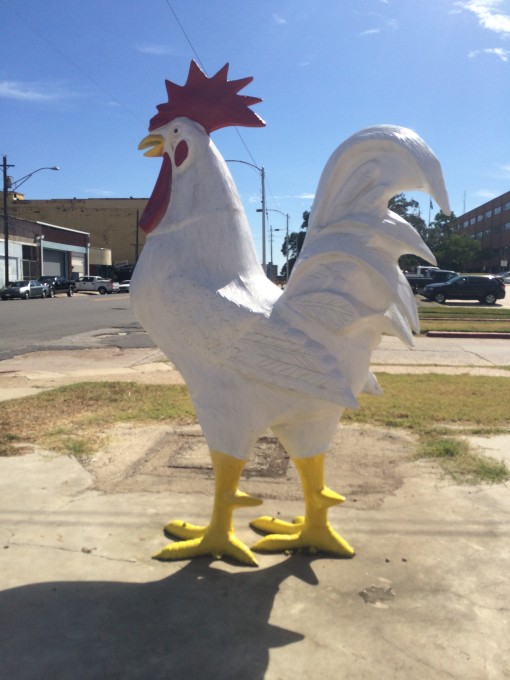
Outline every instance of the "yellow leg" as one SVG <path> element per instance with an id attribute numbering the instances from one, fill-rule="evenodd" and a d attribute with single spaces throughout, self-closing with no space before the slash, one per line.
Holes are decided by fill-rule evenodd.
<path id="1" fill-rule="evenodd" d="M 293 459 L 300 476 L 305 502 L 305 516 L 296 518 L 292 523 L 286 522 L 268 517 L 263 517 L 251 522 L 251 526 L 259 531 L 272 532 L 267 536 L 261 539 L 254 545 L 253 549 L 268 552 L 306 548 L 313 552 L 322 551 L 346 557 L 354 556 L 354 550 L 330 525 L 327 518 L 328 508 L 341 503 L 346 499 L 325 486 L 324 481 L 324 469 L 325 453 L 313 457 Z"/>
<path id="2" fill-rule="evenodd" d="M 178 560 L 204 555 L 211 555 L 216 558 L 228 556 L 244 564 L 256 566 L 257 562 L 248 547 L 235 536 L 232 518 L 235 508 L 260 505 L 261 500 L 239 491 L 238 484 L 245 462 L 221 452 L 211 451 L 215 480 L 215 492 L 212 516 L 209 525 L 204 527 L 194 525 L 178 520 L 169 523 L 164 529 L 172 535 L 185 540 L 167 545 L 155 558 L 162 560 Z"/>

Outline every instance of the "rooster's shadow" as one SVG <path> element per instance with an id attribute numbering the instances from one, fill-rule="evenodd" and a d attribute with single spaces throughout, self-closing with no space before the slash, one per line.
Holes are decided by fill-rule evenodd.
<path id="1" fill-rule="evenodd" d="M 269 619 L 280 585 L 291 576 L 314 586 L 318 583 L 310 564 L 314 558 L 301 555 L 289 558 L 266 569 L 232 572 L 213 567 L 208 559 L 192 561 L 171 575 L 159 581 L 142 583 L 90 581 L 50 582 L 21 586 L 0 593 L 0 621 L 2 644 L 0 659 L 0 677 L 21 680 L 38 680 L 42 678 L 84 680 L 110 679 L 139 680 L 155 677 L 184 680 L 200 678 L 228 680 L 263 680 L 268 666 L 270 649 L 299 642 L 305 637 L 300 633 L 270 624 Z"/>

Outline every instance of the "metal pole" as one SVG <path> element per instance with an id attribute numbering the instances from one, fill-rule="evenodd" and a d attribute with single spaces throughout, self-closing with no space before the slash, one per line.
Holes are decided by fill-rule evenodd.
<path id="1" fill-rule="evenodd" d="M 139 210 L 137 210 L 136 213 L 135 239 L 135 264 L 136 264 L 139 258 Z"/>
<path id="2" fill-rule="evenodd" d="M 262 253 L 263 267 L 267 277 L 266 249 L 266 206 L 265 183 L 265 170 L 263 166 L 261 168 L 262 198 Z"/>
<path id="3" fill-rule="evenodd" d="M 287 245 L 286 250 L 286 265 L 285 280 L 287 284 L 289 277 L 289 256 L 288 258 L 289 250 L 289 214 L 286 214 L 286 241 Z"/>
<path id="4" fill-rule="evenodd" d="M 262 212 L 262 263 L 265 274 L 267 275 L 266 258 L 266 203 L 265 180 L 265 170 L 263 166 L 259 168 L 258 166 L 252 163 L 240 160 L 232 159 L 225 159 L 226 163 L 235 162 L 250 166 L 258 171 L 261 177 L 261 197 L 262 209 L 257 209 L 257 212 Z"/>
<path id="5" fill-rule="evenodd" d="M 7 197 L 8 191 L 10 188 L 13 192 L 22 184 L 30 178 L 36 173 L 42 170 L 59 170 L 59 166 L 46 167 L 42 167 L 15 181 L 11 181 L 11 178 L 7 176 L 7 168 L 15 166 L 7 164 L 7 156 L 3 155 L 3 199 L 4 221 L 4 246 L 5 268 L 5 280 L 4 285 L 9 284 L 9 249 L 8 245 L 9 235 L 8 231 L 9 227 L 8 216 L 8 204 Z"/>
<path id="6" fill-rule="evenodd" d="M 4 225 L 4 286 L 7 286 L 9 282 L 9 228 L 8 216 L 8 202 L 7 198 L 8 192 L 8 183 L 7 168 L 12 166 L 7 164 L 7 157 L 5 154 L 3 157 L 3 203 Z"/>

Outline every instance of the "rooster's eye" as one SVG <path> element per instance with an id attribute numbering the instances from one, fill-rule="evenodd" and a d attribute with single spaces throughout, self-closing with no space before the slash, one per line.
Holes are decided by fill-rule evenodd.
<path id="1" fill-rule="evenodd" d="M 179 131 L 179 130 L 176 126 L 176 128 L 174 128 L 173 132 L 175 133 L 173 134 L 177 134 Z"/>

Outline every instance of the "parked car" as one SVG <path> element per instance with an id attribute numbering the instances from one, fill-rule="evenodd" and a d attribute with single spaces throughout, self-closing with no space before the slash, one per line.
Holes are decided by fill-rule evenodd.
<path id="1" fill-rule="evenodd" d="M 121 293 L 129 293 L 130 291 L 130 280 L 124 280 L 119 283 L 118 292 Z"/>
<path id="2" fill-rule="evenodd" d="M 504 282 L 501 278 L 493 276 L 480 276 L 462 275 L 445 282 L 430 284 L 423 289 L 422 295 L 428 299 L 442 304 L 448 300 L 477 300 L 481 303 L 486 304 L 494 304 L 496 300 L 505 298 L 506 290 Z"/>
<path id="3" fill-rule="evenodd" d="M 118 291 L 119 284 L 108 279 L 98 276 L 82 276 L 75 283 L 75 292 L 97 292 L 102 295 L 109 294 Z"/>
<path id="4" fill-rule="evenodd" d="M 13 299 L 17 298 L 24 299 L 40 297 L 41 298 L 47 298 L 49 290 L 46 284 L 40 282 L 35 280 L 29 280 L 27 281 L 15 281 L 11 282 L 5 287 L 0 290 L 0 296 L 2 300 Z"/>
<path id="5" fill-rule="evenodd" d="M 502 278 L 505 284 L 510 284 L 510 271 L 505 271 L 507 272 L 503 272 L 495 275 L 499 278 Z"/>
<path id="6" fill-rule="evenodd" d="M 414 293 L 420 293 L 426 285 L 433 283 L 446 281 L 459 275 L 458 273 L 452 270 L 443 270 L 436 267 L 428 267 L 430 268 L 419 267 L 418 270 L 425 270 L 420 274 L 404 274 Z"/>
<path id="7" fill-rule="evenodd" d="M 75 285 L 74 281 L 66 279 L 65 277 L 58 276 L 44 275 L 39 278 L 40 282 L 48 286 L 48 296 L 53 297 L 59 293 L 66 293 L 69 297 L 73 295 L 75 291 Z"/>

